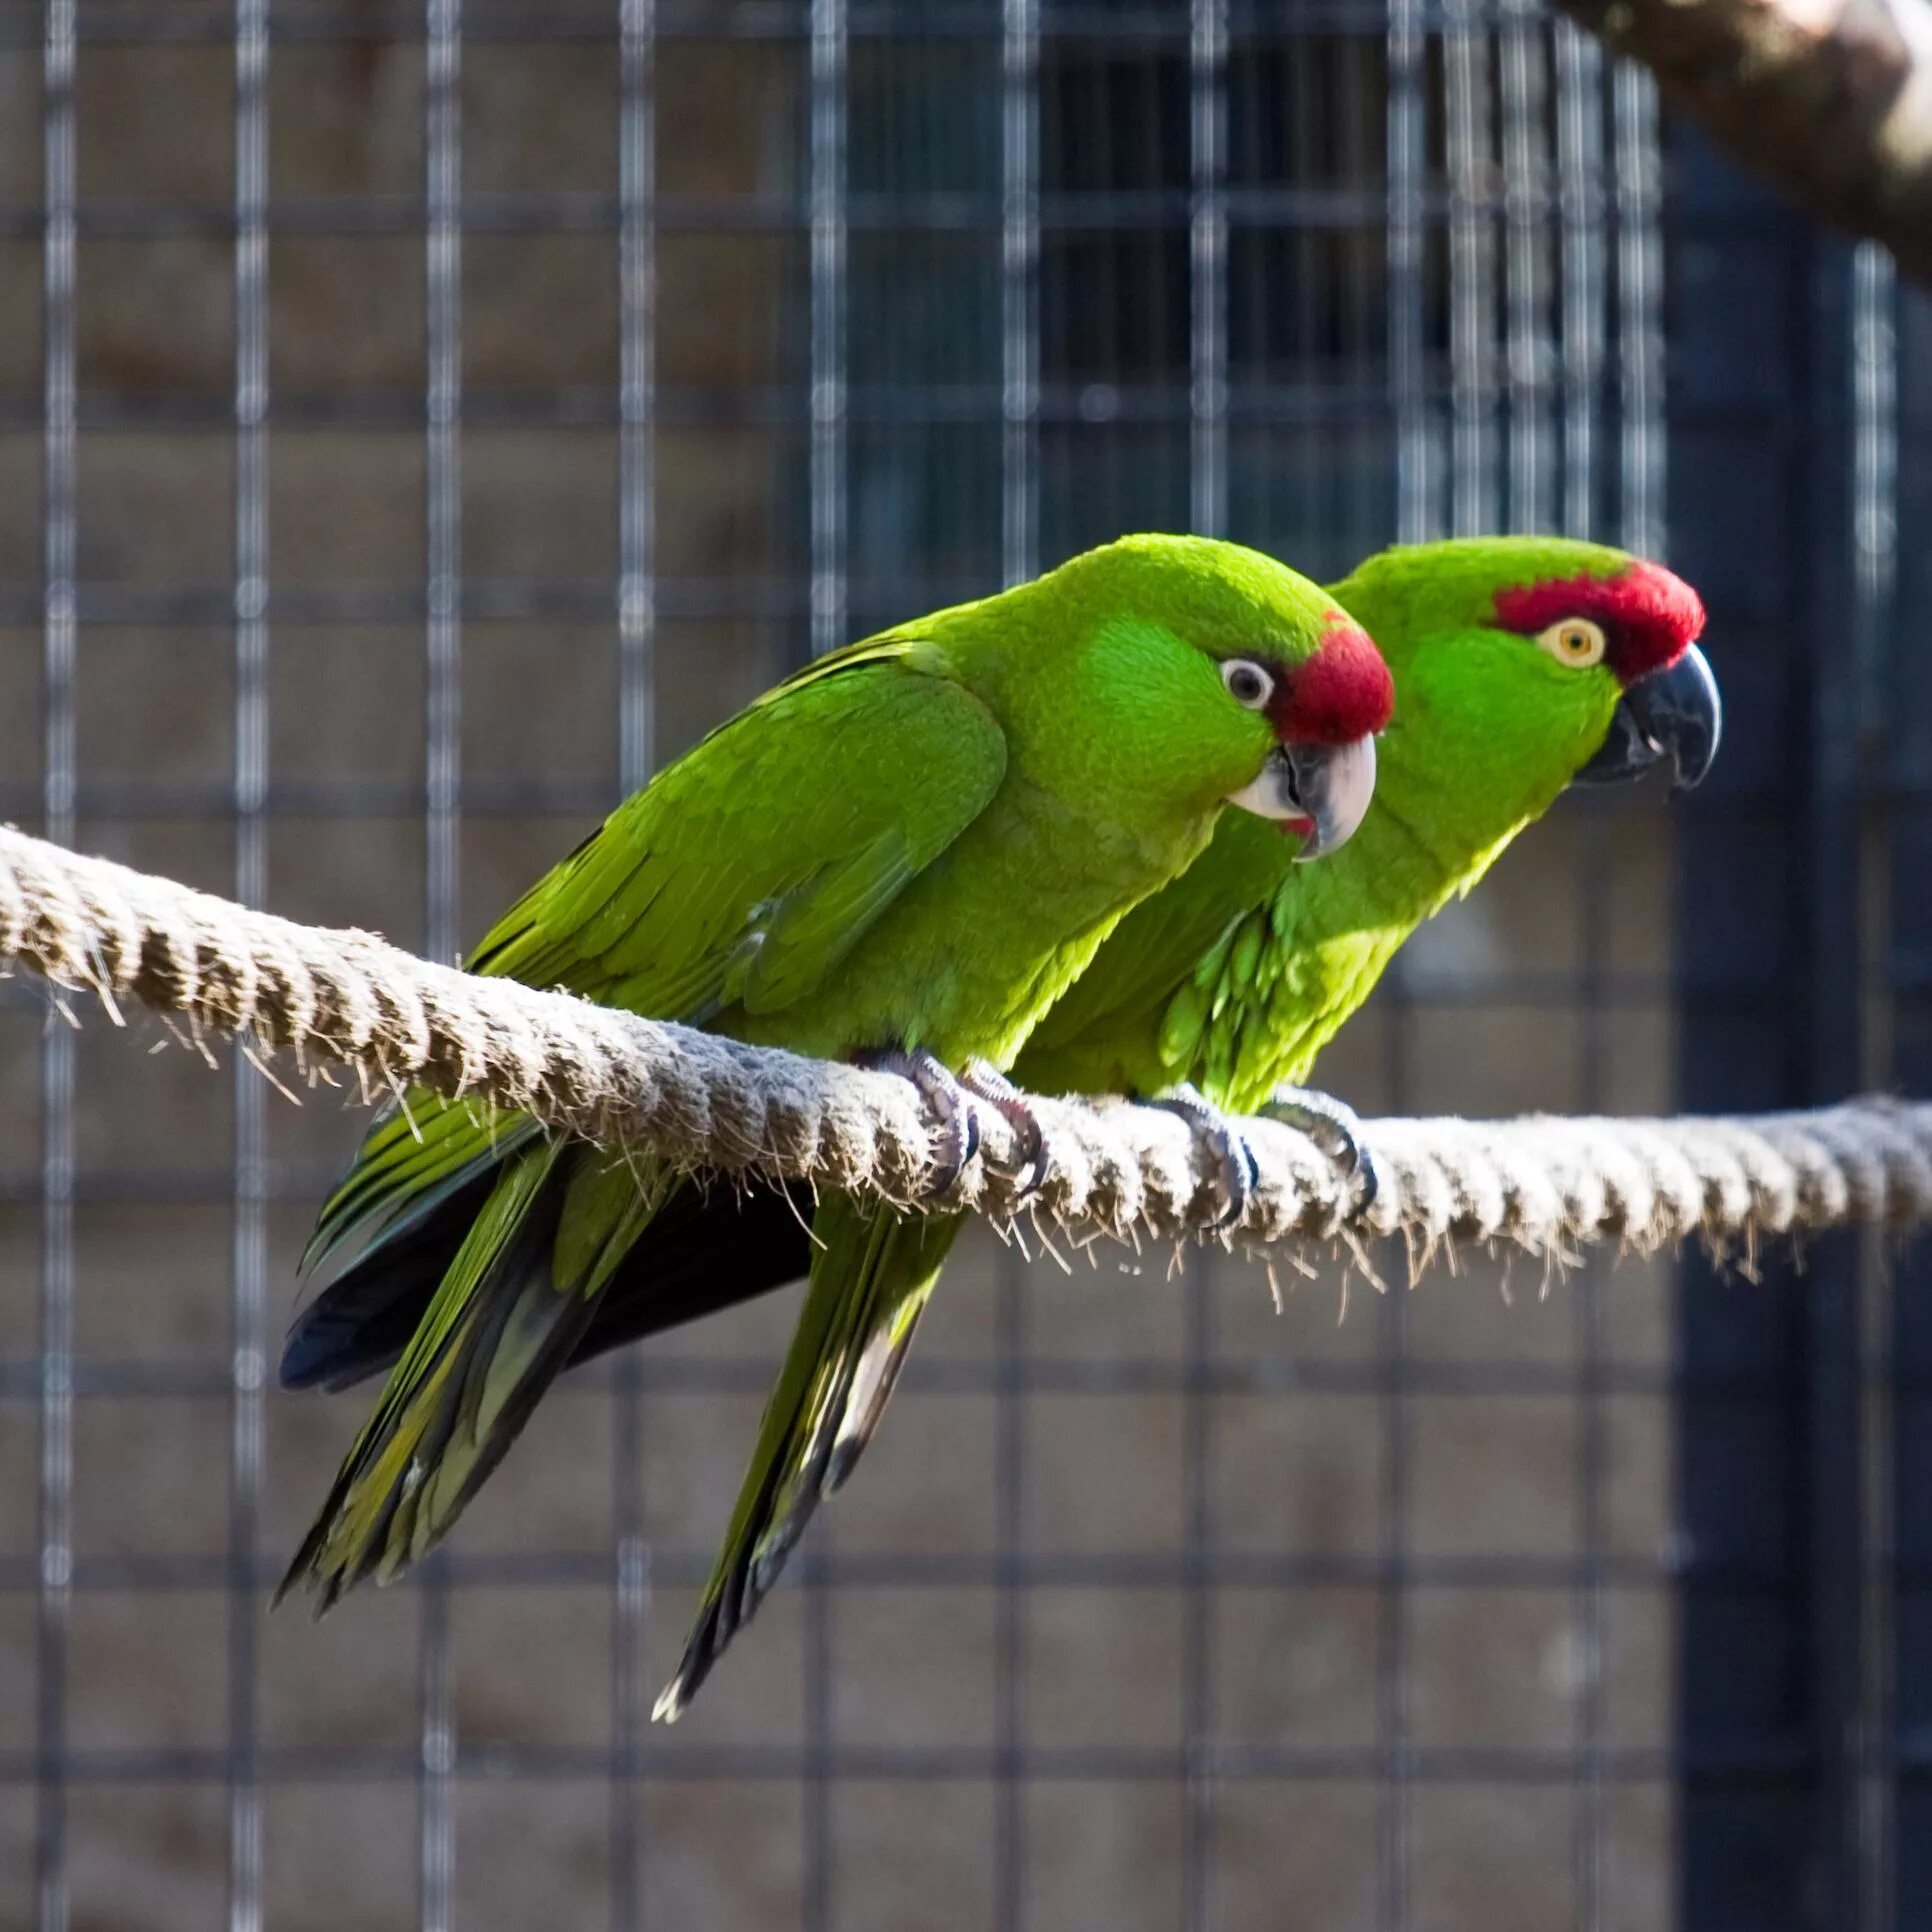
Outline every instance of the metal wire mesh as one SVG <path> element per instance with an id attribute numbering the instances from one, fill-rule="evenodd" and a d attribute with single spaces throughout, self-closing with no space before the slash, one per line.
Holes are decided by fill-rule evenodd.
<path id="1" fill-rule="evenodd" d="M 0 814 L 302 914 L 371 923 L 447 957 L 593 814 L 798 657 L 1136 526 L 1223 530 L 1330 574 L 1394 536 L 1543 525 L 1665 548 L 1661 142 L 1648 85 L 1522 0 L 1324 4 L 616 0 L 599 6 L 178 0 L 166 9 L 55 0 L 0 15 Z M 1670 1402 L 1680 1383 L 1667 1274 L 1625 1270 L 1505 1304 L 1485 1266 L 1416 1298 L 1303 1287 L 1279 1320 L 1231 1265 L 1090 1288 L 987 1246 L 963 1255 L 876 1454 L 687 1724 L 667 1736 L 643 1720 L 697 1586 L 791 1307 L 784 1301 L 570 1379 L 448 1551 L 408 1589 L 310 1627 L 261 1606 L 355 1410 L 266 1393 L 290 1258 L 355 1121 L 55 1024 L 19 997 L 0 1010 L 11 1104 L 0 1149 L 0 1840 L 35 1887 L 0 1908 L 41 1923 L 799 1924 L 1663 1924 L 1677 1888 Z M 1323 1072 L 1365 1107 L 1632 1106 L 1666 1100 L 1672 1056 L 1667 824 L 1648 809 L 1566 809 L 1410 956 Z M 1894 293 L 1869 257 L 1858 279 L 1860 611 L 1874 658 L 1897 593 Z"/>

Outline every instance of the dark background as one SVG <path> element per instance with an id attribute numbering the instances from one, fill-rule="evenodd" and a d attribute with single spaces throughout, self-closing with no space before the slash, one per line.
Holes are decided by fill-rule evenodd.
<path id="1" fill-rule="evenodd" d="M 1826 242 L 1659 119 L 1648 84 L 1530 5 L 902 3 L 0 4 L 0 815 L 91 850 L 449 957 L 619 794 L 809 652 L 1138 527 L 1218 529 L 1329 574 L 1398 536 L 1548 526 L 1666 555 L 1705 592 L 1731 736 L 1696 802 L 1569 800 L 1414 946 L 1320 1071 L 1364 1111 L 1768 1107 L 1932 1078 L 1932 691 L 1916 644 L 1927 608 L 1928 314 L 1876 256 Z M 1732 1278 L 1602 1257 L 1552 1280 L 1472 1254 L 1384 1295 L 1325 1255 L 1283 1289 L 1228 1261 L 1063 1274 L 977 1240 L 951 1272 L 877 1452 L 684 1724 L 645 1725 L 716 1539 L 792 1309 L 775 1301 L 567 1381 L 422 1584 L 356 1598 L 320 1627 L 264 1601 L 368 1398 L 284 1398 L 267 1387 L 301 1238 L 361 1122 L 338 1094 L 287 1100 L 150 1027 L 69 1029 L 15 985 L 0 1018 L 0 1925 L 883 1927 L 1856 1928 L 1926 1924 L 1927 1378 L 1932 1349 L 1907 1260 L 1835 1242 Z"/>

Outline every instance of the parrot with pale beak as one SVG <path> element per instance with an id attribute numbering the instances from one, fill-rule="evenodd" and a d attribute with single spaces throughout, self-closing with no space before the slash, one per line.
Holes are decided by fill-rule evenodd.
<path id="1" fill-rule="evenodd" d="M 1194 864 L 1228 811 L 1254 820 L 1288 863 L 1341 848 L 1369 809 L 1390 675 L 1364 628 L 1319 587 L 1260 553 L 1210 539 L 1124 537 L 1017 588 L 917 620 L 813 662 L 668 766 L 502 917 L 469 968 L 811 1055 L 895 1070 L 919 1086 L 943 1126 L 935 1194 L 975 1155 L 985 1108 L 1009 1119 L 1037 1177 L 1041 1131 L 1004 1072 L 1128 910 Z M 309 1586 L 320 1611 L 364 1577 L 393 1578 L 441 1539 L 504 1455 L 556 1375 L 584 1349 L 612 1288 L 648 1269 L 654 1229 L 688 1229 L 714 1197 L 649 1153 L 566 1144 L 523 1116 L 485 1118 L 419 1088 L 375 1127 L 321 1214 L 308 1265 L 356 1246 L 356 1259 L 300 1317 L 283 1359 L 284 1385 L 340 1385 L 383 1365 L 391 1373 L 281 1587 Z M 951 1217 L 900 1216 L 831 1191 L 793 1230 L 809 1252 L 810 1286 L 686 1660 L 659 1711 L 673 1716 L 769 1587 L 820 1495 L 846 1467 L 852 1414 L 875 1414 L 951 1233 Z"/>

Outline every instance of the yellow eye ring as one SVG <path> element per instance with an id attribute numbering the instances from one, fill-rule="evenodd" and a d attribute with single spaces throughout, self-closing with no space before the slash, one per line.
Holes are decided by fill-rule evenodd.
<path id="1" fill-rule="evenodd" d="M 1558 662 L 1570 668 L 1589 668 L 1602 662 L 1608 644 L 1604 630 L 1593 621 L 1582 617 L 1569 617 L 1553 623 L 1537 634 L 1536 643 Z"/>

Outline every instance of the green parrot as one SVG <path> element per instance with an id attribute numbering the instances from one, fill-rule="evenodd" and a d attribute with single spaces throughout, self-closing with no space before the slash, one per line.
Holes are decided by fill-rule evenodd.
<path id="1" fill-rule="evenodd" d="M 1000 1074 L 1125 912 L 1200 856 L 1230 800 L 1292 854 L 1319 856 L 1347 840 L 1367 808 L 1392 686 L 1369 636 L 1314 585 L 1260 554 L 1206 539 L 1123 538 L 1016 589 L 919 620 L 815 661 L 657 775 L 497 922 L 470 967 L 821 1057 L 861 1060 L 915 1080 L 945 1125 L 937 1192 L 976 1150 L 980 1105 L 999 1109 L 1037 1153 L 1038 1125 Z M 296 1322 L 281 1367 L 285 1386 L 340 1386 L 393 1362 L 388 1381 L 281 1586 L 310 1585 L 320 1612 L 365 1575 L 391 1578 L 441 1538 L 506 1451 L 553 1377 L 585 1348 L 604 1299 L 620 1279 L 646 1296 L 651 1252 L 680 1280 L 710 1211 L 704 1190 L 650 1157 L 556 1142 L 524 1116 L 487 1118 L 418 1089 L 374 1129 L 322 1212 L 305 1266 L 361 1243 L 353 1264 Z M 848 1462 L 853 1416 L 874 1416 L 944 1247 L 933 1229 L 828 1193 L 810 1219 L 810 1288 L 691 1647 L 661 1709 L 674 1715 L 763 1593 L 821 1490 Z"/>

